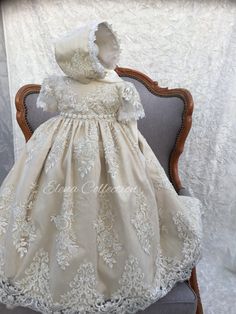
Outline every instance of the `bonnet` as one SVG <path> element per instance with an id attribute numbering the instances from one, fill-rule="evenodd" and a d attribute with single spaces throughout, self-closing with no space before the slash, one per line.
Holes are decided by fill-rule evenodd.
<path id="1" fill-rule="evenodd" d="M 121 81 L 121 79 L 114 70 L 119 59 L 120 53 L 120 48 L 119 41 L 116 34 L 112 29 L 111 24 L 105 21 L 101 22 L 94 21 L 69 33 L 54 42 L 55 52 L 55 57 L 58 64 L 64 73 L 68 76 L 82 83 L 86 84 L 93 80 L 112 82 Z"/>

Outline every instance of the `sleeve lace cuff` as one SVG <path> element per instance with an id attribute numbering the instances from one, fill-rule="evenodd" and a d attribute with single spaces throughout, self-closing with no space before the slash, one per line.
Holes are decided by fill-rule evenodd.
<path id="1" fill-rule="evenodd" d="M 139 94 L 133 83 L 129 82 L 125 82 L 120 88 L 119 92 L 121 103 L 120 107 L 117 114 L 117 120 L 121 122 L 126 122 L 132 120 L 137 120 L 146 116 L 141 102 Z"/>
<path id="2" fill-rule="evenodd" d="M 41 87 L 40 92 L 38 96 L 36 104 L 37 108 L 42 108 L 43 110 L 44 111 L 55 112 L 58 110 L 57 106 L 57 102 L 54 89 L 53 81 L 51 77 L 48 77 L 43 80 Z"/>

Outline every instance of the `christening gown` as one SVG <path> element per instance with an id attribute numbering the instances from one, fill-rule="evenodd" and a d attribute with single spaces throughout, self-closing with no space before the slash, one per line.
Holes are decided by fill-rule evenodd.
<path id="1" fill-rule="evenodd" d="M 137 128 L 137 120 L 145 116 L 140 97 L 134 85 L 121 79 L 114 70 L 120 51 L 119 40 L 108 22 L 93 22 L 67 34 L 55 42 L 55 55 L 57 63 L 66 75 L 49 75 L 43 80 L 37 104 L 40 109 L 60 113 L 39 126 L 35 131 L 2 184 L 0 192 L 0 301 L 9 307 L 20 306 L 27 307 L 42 313 L 134 313 L 147 307 L 168 293 L 178 281 L 184 281 L 190 277 L 191 271 L 201 257 L 201 223 L 200 204 L 196 198 L 178 196 L 155 155 Z"/>

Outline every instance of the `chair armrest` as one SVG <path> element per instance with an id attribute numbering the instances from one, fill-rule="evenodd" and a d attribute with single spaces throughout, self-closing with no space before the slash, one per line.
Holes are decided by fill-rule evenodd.
<path id="1" fill-rule="evenodd" d="M 178 191 L 178 194 L 181 196 L 191 196 L 191 195 L 188 189 L 183 187 Z"/>

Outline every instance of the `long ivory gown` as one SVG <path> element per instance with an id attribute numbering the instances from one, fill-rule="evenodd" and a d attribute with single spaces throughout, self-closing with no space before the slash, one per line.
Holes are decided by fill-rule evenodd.
<path id="1" fill-rule="evenodd" d="M 153 152 L 137 128 L 137 120 L 145 116 L 138 92 L 132 83 L 124 81 L 116 75 L 114 69 L 119 53 L 119 40 L 107 22 L 96 22 L 85 26 L 58 40 L 55 45 L 55 54 L 57 62 L 66 75 L 54 75 L 44 78 L 36 106 L 49 111 L 59 111 L 59 115 L 48 120 L 37 128 L 3 183 L 0 192 L 0 301 L 10 306 L 20 305 L 44 313 L 134 313 L 147 307 L 166 294 L 177 282 L 188 279 L 201 254 L 201 216 L 198 199 L 178 196 Z"/>

